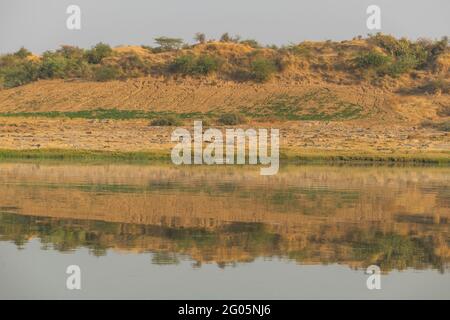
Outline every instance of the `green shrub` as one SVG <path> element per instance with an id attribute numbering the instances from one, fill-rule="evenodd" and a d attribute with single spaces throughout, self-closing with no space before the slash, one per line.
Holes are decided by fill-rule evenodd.
<path id="1" fill-rule="evenodd" d="M 276 71 L 276 65 L 272 61 L 262 58 L 257 58 L 251 62 L 251 64 L 250 69 L 251 67 L 250 75 L 252 79 L 258 82 L 264 82 L 269 80 L 274 72 Z"/>
<path id="2" fill-rule="evenodd" d="M 177 57 L 169 66 L 169 70 L 174 73 L 188 74 L 192 74 L 194 69 L 195 69 L 195 57 L 192 55 L 185 55 L 183 56 Z"/>
<path id="3" fill-rule="evenodd" d="M 382 67 L 386 65 L 391 61 L 390 57 L 384 55 L 376 52 L 367 52 L 369 53 L 364 53 L 356 57 L 355 60 L 356 66 L 359 68 L 377 68 Z"/>
<path id="4" fill-rule="evenodd" d="M 152 120 L 150 124 L 152 126 L 176 126 L 180 124 L 179 120 L 175 118 L 175 117 L 171 115 L 167 115 L 167 116 L 157 118 Z"/>
<path id="5" fill-rule="evenodd" d="M 65 74 L 65 70 L 67 65 L 67 61 L 64 57 L 52 52 L 45 52 L 43 55 L 43 59 L 39 71 L 39 77 L 45 79 L 60 78 L 64 78 Z"/>
<path id="6" fill-rule="evenodd" d="M 65 78 L 90 78 L 91 76 L 92 70 L 92 66 L 87 63 L 86 61 L 82 60 L 71 59 L 67 59 L 66 62 L 65 69 L 64 74 L 65 72 Z"/>
<path id="7" fill-rule="evenodd" d="M 437 80 L 432 80 L 427 83 L 420 88 L 424 91 L 428 93 L 435 93 L 440 92 L 445 94 L 449 94 L 450 92 L 450 81 L 443 79 L 435 79 Z M 450 106 L 448 109 L 450 110 Z"/>
<path id="8" fill-rule="evenodd" d="M 274 64 L 277 70 L 277 71 L 282 72 L 286 70 L 292 63 L 288 55 L 286 55 L 280 54 L 276 56 L 274 60 Z"/>
<path id="9" fill-rule="evenodd" d="M 444 105 L 440 107 L 437 113 L 439 116 L 444 117 L 450 117 L 450 105 Z"/>
<path id="10" fill-rule="evenodd" d="M 222 34 L 220 38 L 220 41 L 223 42 L 231 42 L 231 38 L 232 39 L 230 35 L 229 35 L 227 31 L 226 33 Z"/>
<path id="11" fill-rule="evenodd" d="M 141 49 L 142 48 L 150 52 L 151 53 L 153 53 L 154 52 L 154 48 L 150 46 L 146 45 L 141 45 Z"/>
<path id="12" fill-rule="evenodd" d="M 0 72 L 5 68 L 17 65 L 17 64 L 22 62 L 24 61 L 13 54 L 6 54 L 0 56 Z"/>
<path id="13" fill-rule="evenodd" d="M 88 62 L 92 64 L 98 64 L 105 58 L 110 56 L 114 53 L 113 52 L 110 46 L 106 44 L 102 43 L 99 43 L 96 45 L 91 49 L 86 51 L 85 56 Z"/>
<path id="14" fill-rule="evenodd" d="M 120 69 L 116 66 L 108 65 L 101 65 L 100 67 L 95 70 L 95 74 L 94 76 L 96 81 L 101 81 L 101 82 L 119 79 L 121 75 L 121 73 Z"/>
<path id="15" fill-rule="evenodd" d="M 220 64 L 220 60 L 212 56 L 204 55 L 202 55 L 197 59 L 195 69 L 195 73 L 205 75 L 214 72 L 218 71 Z"/>
<path id="16" fill-rule="evenodd" d="M 14 55 L 22 59 L 23 59 L 31 55 L 31 52 L 25 48 L 23 47 L 21 47 L 18 51 L 14 53 Z"/>
<path id="17" fill-rule="evenodd" d="M 256 40 L 252 39 L 248 39 L 240 41 L 241 44 L 244 44 L 256 49 L 261 48 L 261 46 Z"/>
<path id="18" fill-rule="evenodd" d="M 221 124 L 224 125 L 236 125 L 241 124 L 246 122 L 246 119 L 241 115 L 237 113 L 227 113 L 229 114 L 224 114 L 219 117 L 217 121 Z"/>
<path id="19" fill-rule="evenodd" d="M 227 31 L 226 33 L 222 34 L 219 41 L 222 42 L 226 42 L 239 43 L 239 42 L 241 38 L 239 35 L 232 36 L 231 37 Z"/>
<path id="20" fill-rule="evenodd" d="M 206 35 L 203 33 L 198 32 L 198 33 L 195 34 L 194 39 L 197 43 L 204 44 L 206 41 Z"/>
<path id="21" fill-rule="evenodd" d="M 138 55 L 132 53 L 119 57 L 118 64 L 122 70 L 123 74 L 124 74 L 128 77 L 134 77 L 146 75 L 150 73 L 151 69 L 150 64 L 142 60 Z"/>
<path id="22" fill-rule="evenodd" d="M 23 61 L 13 66 L 9 66 L 2 69 L 0 73 L 3 79 L 2 81 L 5 88 L 10 88 L 26 84 L 31 82 L 37 80 L 38 76 L 38 66 L 34 63 L 30 61 Z"/>
<path id="23" fill-rule="evenodd" d="M 68 46 L 63 46 L 54 52 L 48 51 L 43 54 L 40 70 L 39 77 L 48 79 L 59 78 L 88 78 L 91 72 L 90 67 L 84 56 L 84 50 L 76 47 Z"/>
<path id="24" fill-rule="evenodd" d="M 288 52 L 294 55 L 306 58 L 308 59 L 312 57 L 313 55 L 311 48 L 304 44 L 300 44 L 298 45 L 293 44 L 291 45 L 285 46 L 280 49 L 280 51 Z"/>
<path id="25" fill-rule="evenodd" d="M 417 60 L 414 56 L 410 55 L 406 55 L 399 58 L 394 62 L 390 64 L 388 68 L 385 71 L 385 73 L 393 77 L 397 77 L 402 74 L 410 71 L 415 68 L 418 64 Z"/>
<path id="26" fill-rule="evenodd" d="M 434 41 L 423 39 L 413 42 L 403 38 L 399 40 L 389 35 L 378 34 L 370 37 L 370 41 L 387 51 L 391 55 L 400 61 L 400 66 L 394 66 L 393 74 L 398 74 L 396 70 L 404 70 L 406 64 L 411 65 L 411 61 L 414 61 L 414 68 L 424 68 L 433 66 L 438 56 L 446 51 L 448 47 L 448 37 L 438 41 Z"/>
<path id="27" fill-rule="evenodd" d="M 399 40 L 394 37 L 390 35 L 386 35 L 379 33 L 374 36 L 371 36 L 370 39 L 373 43 L 387 51 L 390 54 L 397 57 L 403 56 L 411 53 L 410 50 L 410 41 L 404 38 Z"/>
<path id="28" fill-rule="evenodd" d="M 448 37 L 443 37 L 442 39 L 431 44 L 429 48 L 430 54 L 430 58 L 433 60 L 441 54 L 445 52 L 447 50 L 449 41 Z"/>
<path id="29" fill-rule="evenodd" d="M 424 120 L 421 124 L 422 127 L 427 128 L 432 128 L 437 130 L 446 132 L 450 132 L 450 121 L 436 122 L 435 122 L 428 120 Z"/>
<path id="30" fill-rule="evenodd" d="M 186 75 L 206 75 L 213 72 L 217 71 L 219 69 L 220 61 L 216 58 L 211 56 L 205 55 L 198 57 L 191 55 L 185 55 L 175 59 L 169 67 L 170 72 L 179 73 Z"/>
<path id="31" fill-rule="evenodd" d="M 450 132 L 450 121 L 447 121 L 440 123 L 438 127 L 440 131 Z"/>
<path id="32" fill-rule="evenodd" d="M 59 48 L 61 49 L 56 50 L 56 53 L 62 56 L 67 59 L 82 60 L 83 60 L 85 54 L 85 50 L 74 46 L 72 46 L 64 45 Z"/>

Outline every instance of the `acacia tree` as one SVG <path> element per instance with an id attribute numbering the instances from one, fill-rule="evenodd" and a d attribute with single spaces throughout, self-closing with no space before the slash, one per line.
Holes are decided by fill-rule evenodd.
<path id="1" fill-rule="evenodd" d="M 113 51 L 109 45 L 100 42 L 93 47 L 89 50 L 87 50 L 85 56 L 86 54 L 87 61 L 92 64 L 99 64 L 102 60 L 102 59 L 112 55 Z"/>
<path id="2" fill-rule="evenodd" d="M 240 41 L 241 37 L 238 35 L 233 36 L 235 37 L 230 36 L 228 32 L 225 33 L 221 35 L 220 40 L 222 42 L 231 42 L 238 43 Z"/>
<path id="3" fill-rule="evenodd" d="M 201 33 L 199 32 L 195 34 L 194 39 L 196 41 L 201 44 L 204 44 L 206 41 L 206 37 L 204 33 Z"/>
<path id="4" fill-rule="evenodd" d="M 183 44 L 183 40 L 179 38 L 171 38 L 163 36 L 164 37 L 159 37 L 154 39 L 155 41 L 159 46 L 161 50 L 166 51 L 177 50 L 181 48 Z"/>

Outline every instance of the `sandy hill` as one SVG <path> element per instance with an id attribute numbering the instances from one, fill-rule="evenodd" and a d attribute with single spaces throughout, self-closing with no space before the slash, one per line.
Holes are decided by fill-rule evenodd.
<path id="1" fill-rule="evenodd" d="M 103 67 L 122 70 L 121 77 L 97 81 L 88 74 L 78 77 L 67 75 L 62 79 L 37 79 L 28 84 L 0 90 L 0 113 L 21 112 L 75 111 L 101 109 L 140 110 L 145 111 L 185 113 L 199 112 L 206 113 L 242 112 L 248 117 L 271 117 L 283 120 L 323 120 L 380 119 L 387 121 L 408 121 L 439 120 L 448 116 L 450 101 L 448 94 L 450 57 L 447 47 L 427 68 L 417 68 L 393 77 L 379 75 L 376 68 L 355 67 L 355 58 L 369 52 L 384 56 L 389 56 L 389 46 L 380 41 L 395 41 L 390 38 L 380 40 L 366 39 L 337 42 L 306 42 L 284 48 L 256 48 L 244 43 L 222 42 L 210 42 L 187 47 L 180 50 L 158 51 L 139 46 L 124 46 L 113 48 L 112 53 L 89 71 L 93 74 Z M 238 78 L 241 74 L 253 72 L 255 60 L 273 63 L 276 68 L 263 82 Z M 195 58 L 207 56 L 220 61 L 220 67 L 204 74 L 196 72 Z M 173 64 L 186 56 L 195 57 L 181 65 L 180 70 L 173 72 Z M 48 58 L 31 55 L 26 58 L 36 64 Z"/>
<path id="2" fill-rule="evenodd" d="M 257 46 L 253 43 L 211 42 L 170 50 L 137 46 L 121 46 L 116 48 L 100 45 L 88 50 L 66 46 L 42 56 L 31 55 L 24 51 L 0 57 L 0 119 L 1 149 L 34 149 L 38 148 L 129 151 L 140 151 L 163 148 L 170 140 L 170 125 L 192 125 L 192 119 L 199 118 L 215 125 L 249 124 L 253 127 L 275 125 L 281 129 L 284 137 L 283 147 L 294 150 L 331 151 L 340 154 L 349 150 L 353 153 L 416 154 L 427 152 L 437 153 L 448 159 L 450 147 L 450 78 L 449 74 L 450 56 L 447 40 L 439 42 L 412 42 L 387 36 L 378 35 L 372 38 L 338 42 L 306 42 L 281 48 Z M 222 122 L 221 117 L 231 114 L 241 118 L 237 123 Z"/>

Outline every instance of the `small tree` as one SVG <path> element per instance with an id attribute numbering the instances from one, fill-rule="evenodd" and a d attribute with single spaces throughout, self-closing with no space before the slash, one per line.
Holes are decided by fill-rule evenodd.
<path id="1" fill-rule="evenodd" d="M 67 59 L 60 55 L 50 51 L 46 51 L 48 52 L 44 52 L 42 62 L 39 71 L 39 77 L 45 79 L 60 78 L 64 78 L 65 74 L 65 70 L 67 63 Z"/>
<path id="2" fill-rule="evenodd" d="M 3 87 L 9 88 L 18 86 L 23 85 L 36 80 L 38 76 L 38 68 L 36 64 L 30 61 L 26 61 L 18 64 L 14 66 L 8 67 L 2 70 L 0 75 L 3 79 Z"/>
<path id="3" fill-rule="evenodd" d="M 124 74 L 128 77 L 135 77 L 144 75 L 149 74 L 151 70 L 151 66 L 149 62 L 142 60 L 137 54 L 132 53 L 121 56 L 117 62 Z"/>
<path id="4" fill-rule="evenodd" d="M 206 55 L 202 55 L 197 59 L 196 66 L 196 73 L 205 75 L 214 72 L 218 71 L 222 61 L 215 57 Z"/>
<path id="5" fill-rule="evenodd" d="M 13 54 L 18 57 L 23 59 L 24 58 L 25 58 L 30 55 L 31 55 L 31 52 L 25 48 L 23 47 L 21 47 L 18 51 Z"/>
<path id="6" fill-rule="evenodd" d="M 194 37 L 194 40 L 201 44 L 204 44 L 206 41 L 206 37 L 204 33 L 196 33 Z"/>
<path id="7" fill-rule="evenodd" d="M 102 59 L 112 55 L 113 52 L 110 46 L 106 44 L 102 43 L 99 43 L 92 48 L 92 49 L 87 51 L 86 53 L 86 57 L 89 63 L 95 64 L 99 64 L 102 60 Z"/>
<path id="8" fill-rule="evenodd" d="M 172 38 L 166 37 L 162 36 L 164 37 L 159 37 L 154 39 L 155 41 L 159 46 L 161 50 L 166 51 L 177 50 L 181 48 L 183 44 L 183 40 L 179 38 Z"/>
<path id="9" fill-rule="evenodd" d="M 260 82 L 264 82 L 270 79 L 272 75 L 276 70 L 276 66 L 275 65 L 272 61 L 262 58 L 257 58 L 257 59 L 251 62 L 251 76 L 255 81 Z"/>
<path id="10" fill-rule="evenodd" d="M 195 57 L 192 55 L 185 55 L 183 56 L 178 57 L 169 65 L 169 70 L 174 73 L 189 74 L 193 74 L 195 69 L 196 61 Z"/>
<path id="11" fill-rule="evenodd" d="M 235 37 L 230 36 L 228 32 L 227 32 L 223 34 L 222 35 L 220 39 L 221 42 L 231 42 L 238 43 L 240 41 L 241 37 L 238 35 L 233 36 Z"/>
<path id="12" fill-rule="evenodd" d="M 253 39 L 245 39 L 247 40 L 243 40 L 239 43 L 247 45 L 253 48 L 261 48 L 260 44 L 255 40 Z"/>
<path id="13" fill-rule="evenodd" d="M 84 54 L 84 50 L 75 46 L 63 45 L 56 51 L 56 52 L 68 59 L 73 59 L 80 60 L 83 58 Z"/>
<path id="14" fill-rule="evenodd" d="M 121 75 L 121 71 L 120 70 L 117 66 L 107 65 L 102 65 L 98 67 L 98 68 L 95 72 L 94 76 L 96 81 L 104 82 L 107 81 L 119 79 Z"/>
<path id="15" fill-rule="evenodd" d="M 228 33 L 227 31 L 226 33 L 222 34 L 221 38 L 220 36 L 220 41 L 223 42 L 230 42 L 231 40 L 231 38 L 229 34 Z"/>

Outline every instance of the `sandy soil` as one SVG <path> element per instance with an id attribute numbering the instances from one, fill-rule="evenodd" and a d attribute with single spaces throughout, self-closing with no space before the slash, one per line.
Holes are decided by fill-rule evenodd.
<path id="1" fill-rule="evenodd" d="M 268 128 L 279 128 L 281 135 L 281 149 L 324 150 L 366 151 L 385 154 L 398 153 L 446 152 L 450 158 L 450 133 L 422 127 L 420 123 L 425 120 L 434 121 L 448 121 L 450 116 L 439 111 L 444 109 L 448 111 L 450 98 L 449 94 L 419 95 L 409 95 L 362 85 L 339 85 L 322 82 L 314 83 L 312 78 L 301 82 L 277 80 L 264 84 L 241 83 L 208 79 L 161 79 L 148 77 L 143 78 L 101 83 L 56 80 L 42 81 L 12 89 L 0 90 L 0 113 L 23 112 L 77 111 L 104 108 L 108 109 L 150 111 L 168 111 L 173 113 L 210 112 L 221 114 L 232 111 L 249 111 L 256 114 L 261 106 L 269 106 L 271 112 L 278 112 L 278 108 L 289 108 L 297 114 L 328 114 L 342 111 L 342 103 L 359 105 L 361 112 L 352 120 L 316 121 L 275 121 L 264 123 L 253 120 L 239 127 Z M 172 127 L 152 127 L 148 119 L 120 120 L 108 120 L 37 117 L 0 117 L 0 149 L 61 149 L 84 150 L 129 151 L 169 150 Z M 193 120 L 186 120 L 183 125 L 192 130 Z M 287 96 L 292 98 L 285 104 L 277 105 Z"/>
<path id="2" fill-rule="evenodd" d="M 175 127 L 159 127 L 151 126 L 148 120 L 97 120 L 75 119 L 23 118 L 0 118 L 0 133 L 1 149 L 67 149 L 121 151 L 143 151 L 161 149 L 169 149 L 171 145 L 170 136 Z M 407 125 L 391 125 L 387 127 L 381 124 L 367 124 L 360 121 L 336 122 L 303 121 L 301 122 L 265 123 L 253 122 L 240 127 L 267 128 L 279 128 L 281 136 L 280 141 L 280 148 L 293 149 L 299 148 L 309 150 L 363 150 L 388 153 L 395 152 L 407 152 L 446 151 L 450 150 L 450 137 L 449 133 Z M 184 126 L 192 132 L 193 128 L 193 123 Z"/>

